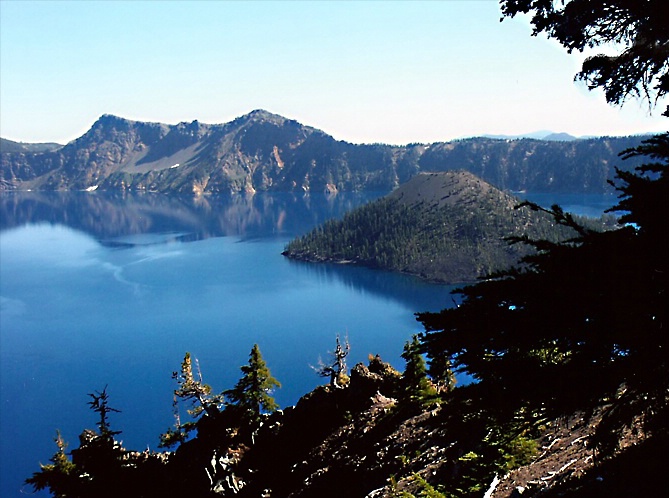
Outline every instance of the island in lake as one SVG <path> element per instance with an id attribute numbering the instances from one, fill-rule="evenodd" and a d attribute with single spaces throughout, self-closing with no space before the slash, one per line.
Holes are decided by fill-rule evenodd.
<path id="1" fill-rule="evenodd" d="M 380 269 L 403 272 L 429 280 L 453 284 L 472 281 L 518 264 L 523 256 L 530 254 L 532 248 L 525 244 L 510 244 L 510 238 L 546 239 L 557 243 L 578 235 L 574 229 L 557 223 L 548 212 L 521 205 L 521 200 L 498 189 L 467 171 L 452 171 L 440 173 L 424 173 L 416 176 L 385 197 L 362 206 L 348 213 L 340 220 L 331 220 L 289 243 L 283 253 L 286 257 L 311 262 L 353 263 Z M 580 218 L 580 222 L 593 229 L 606 229 L 616 227 L 615 218 L 609 217 L 599 220 Z"/>

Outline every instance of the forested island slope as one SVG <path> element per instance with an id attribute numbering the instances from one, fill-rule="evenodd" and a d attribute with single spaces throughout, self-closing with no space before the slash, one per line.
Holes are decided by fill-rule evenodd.
<path id="1" fill-rule="evenodd" d="M 453 171 L 441 173 L 426 173 L 418 175 L 387 196 L 350 212 L 341 220 L 331 220 L 287 245 L 283 254 L 290 258 L 315 262 L 355 263 L 371 267 L 413 274 L 425 279 L 450 283 L 472 282 L 478 278 L 514 265 L 531 250 L 526 244 L 510 244 L 507 238 L 526 236 L 535 239 L 564 240 L 577 234 L 572 229 L 556 224 L 554 219 L 546 213 L 519 206 L 523 201 L 496 188 L 487 182 L 466 171 Z M 598 224 L 593 221 L 581 220 L 591 225 Z"/>
<path id="2" fill-rule="evenodd" d="M 505 190 L 545 192 L 592 193 L 614 192 L 607 182 L 613 175 L 615 166 L 632 168 L 634 161 L 621 165 L 617 156 L 622 150 L 639 145 L 642 137 L 610 137 L 563 141 L 550 140 L 475 138 L 440 143 L 399 146 L 380 144 L 355 144 L 336 140 L 324 132 L 263 110 L 257 110 L 224 124 L 206 124 L 195 121 L 173 125 L 129 120 L 110 115 L 101 116 L 84 135 L 62 147 L 52 144 L 21 144 L 4 139 L 0 145 L 0 190 L 134 190 L 199 194 L 266 191 L 316 192 L 367 191 L 388 192 L 421 172 L 466 169 Z"/>

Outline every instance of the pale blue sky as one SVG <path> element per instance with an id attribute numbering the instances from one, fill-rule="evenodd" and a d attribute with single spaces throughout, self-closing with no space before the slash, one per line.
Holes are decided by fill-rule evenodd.
<path id="1" fill-rule="evenodd" d="M 84 133 L 101 114 L 109 113 L 132 119 L 170 123 L 197 120 L 207 123 L 224 123 L 255 109 L 265 109 L 320 129 L 343 141 L 399 143 L 440 141 L 483 134 L 518 134 L 541 130 L 563 131 L 576 135 L 618 135 L 665 131 L 668 121 L 656 110 L 651 117 L 643 103 L 632 101 L 621 110 L 607 105 L 601 92 L 588 92 L 584 85 L 572 82 L 583 55 L 569 55 L 554 42 L 532 36 L 526 19 L 500 21 L 499 7 L 495 0 L 391 1 L 291 1 L 202 1 L 50 1 L 0 0 L 0 135 L 11 140 L 68 142 Z"/>

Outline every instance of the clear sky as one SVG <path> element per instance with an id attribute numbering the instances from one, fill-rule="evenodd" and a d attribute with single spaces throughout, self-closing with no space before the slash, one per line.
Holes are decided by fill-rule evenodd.
<path id="1" fill-rule="evenodd" d="M 0 0 L 0 134 L 5 138 L 26 142 L 49 141 L 65 143 L 83 134 L 101 114 L 108 113 L 131 119 L 169 123 L 197 120 L 207 123 L 223 123 L 256 109 L 264 109 L 320 129 L 338 139 L 358 143 L 380 142 L 394 144 L 441 141 L 485 134 L 519 134 L 542 130 L 584 135 L 619 135 L 666 131 L 669 119 L 660 117 L 662 106 L 651 115 L 644 104 L 633 100 L 622 109 L 607 105 L 601 92 L 589 92 L 583 84 L 572 81 L 583 55 L 569 55 L 555 42 L 532 36 L 527 19 L 501 21 L 496 0 L 389 1 L 237 1 L 50 1 Z"/>

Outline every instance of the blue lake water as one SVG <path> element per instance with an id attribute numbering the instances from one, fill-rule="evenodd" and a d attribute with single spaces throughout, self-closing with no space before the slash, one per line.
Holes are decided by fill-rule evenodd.
<path id="1" fill-rule="evenodd" d="M 62 193 L 4 193 L 0 198 L 0 461 L 0 496 L 10 498 L 32 491 L 21 483 L 56 451 L 52 440 L 58 428 L 73 449 L 83 428 L 93 428 L 97 417 L 87 409 L 88 393 L 107 387 L 111 405 L 122 412 L 111 416 L 112 429 L 120 431 L 126 448 L 156 448 L 159 434 L 172 425 L 172 371 L 177 370 L 186 350 L 198 359 L 204 379 L 218 392 L 234 385 L 254 343 L 258 343 L 269 368 L 284 386 L 274 394 L 280 406 L 290 405 L 322 381 L 310 367 L 334 348 L 336 334 L 347 335 L 351 345 L 349 367 L 375 353 L 401 370 L 405 366 L 400 356 L 404 342 L 422 329 L 413 314 L 418 311 L 434 311 L 452 305 L 451 287 L 426 283 L 407 276 L 342 265 L 318 265 L 289 261 L 280 254 L 286 242 L 329 218 L 337 216 L 381 194 L 309 195 L 265 194 L 197 199 L 148 194 Z M 572 211 L 595 216 L 614 203 L 615 197 L 580 196 L 569 204 Z M 530 199 L 546 206 L 562 200 L 556 196 Z"/>
<path id="2" fill-rule="evenodd" d="M 599 217 L 603 215 L 606 210 L 614 206 L 618 203 L 618 199 L 616 195 L 582 194 L 567 194 L 525 193 L 520 195 L 525 199 L 547 208 L 554 204 L 558 204 L 566 211 L 583 216 L 594 217 Z"/>

